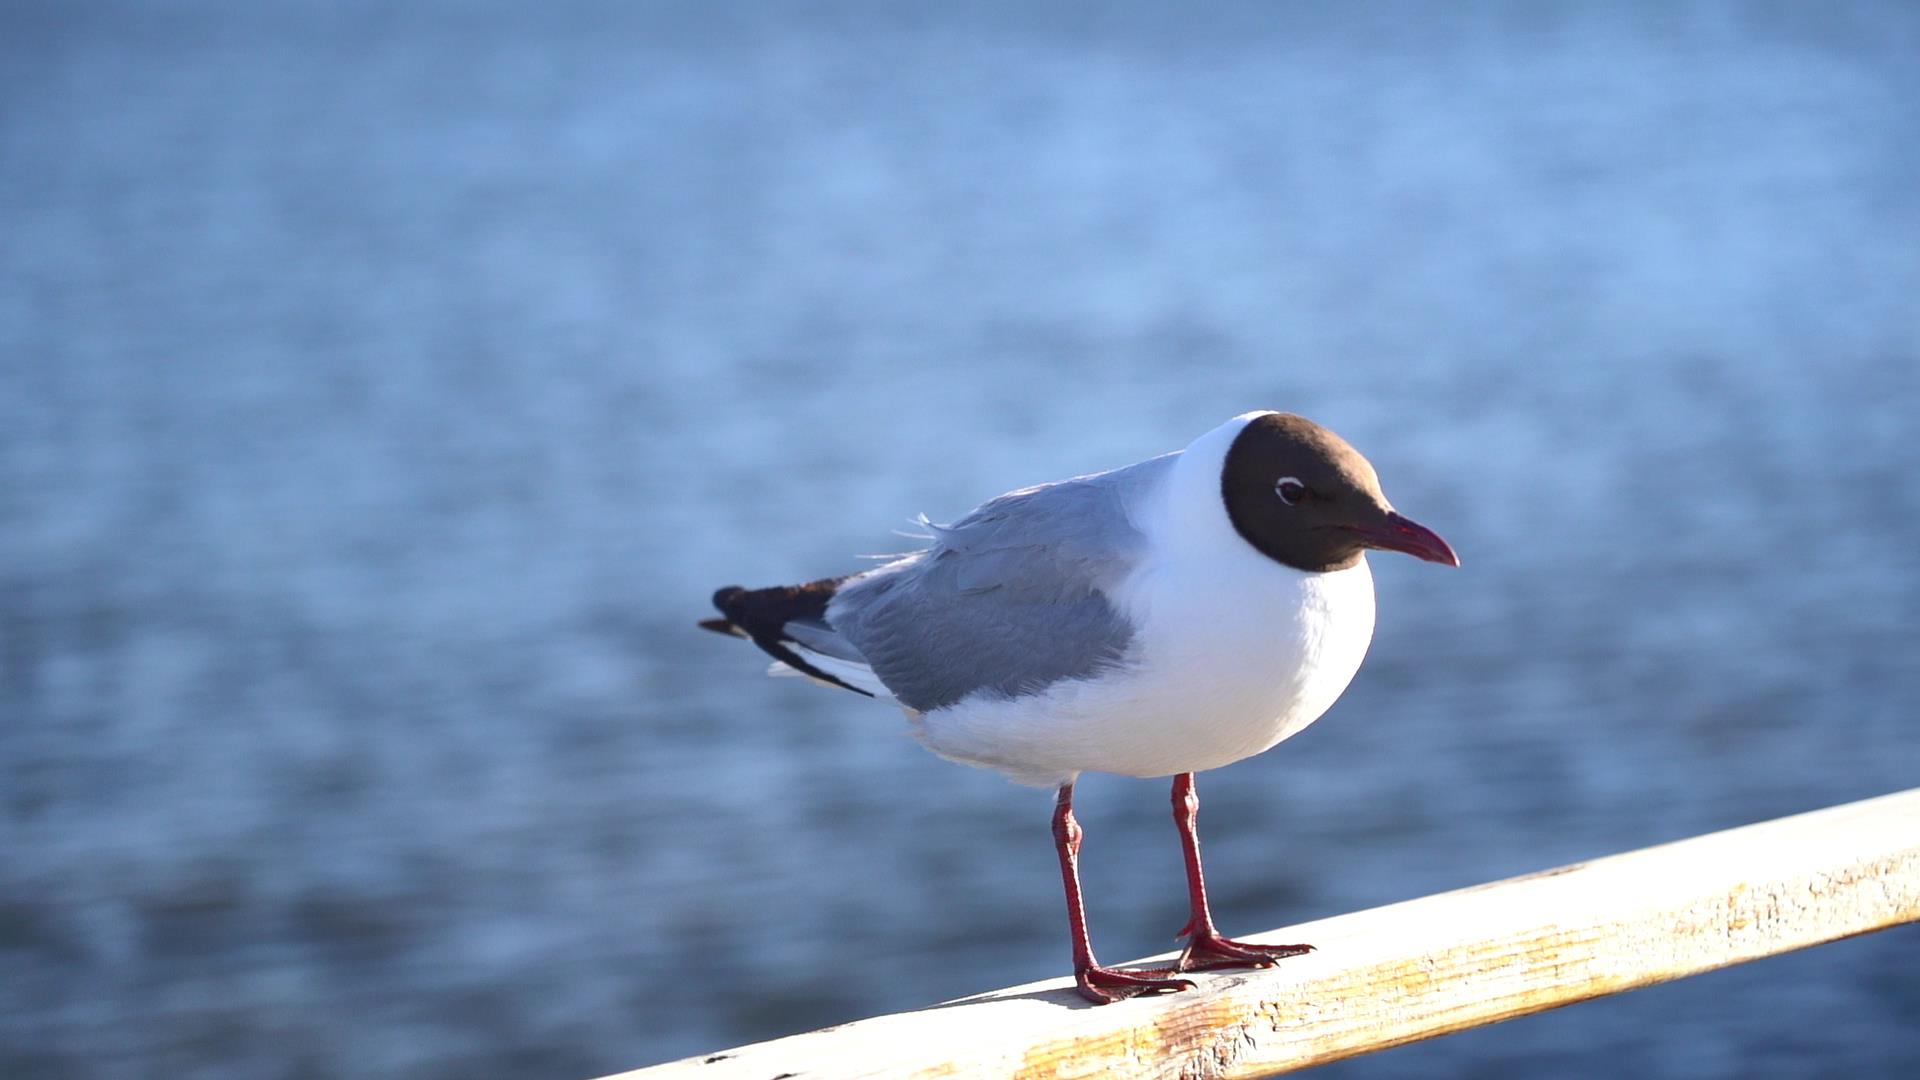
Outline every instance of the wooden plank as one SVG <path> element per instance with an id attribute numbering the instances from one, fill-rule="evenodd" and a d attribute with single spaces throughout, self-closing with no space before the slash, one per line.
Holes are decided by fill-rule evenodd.
<path id="1" fill-rule="evenodd" d="M 623 1080 L 771 1080 L 775 1078 L 989 1076 L 1038 1077 L 1255 1077 L 1335 1060 L 1920 919 L 1920 793 L 1918 789 L 1279 930 L 1254 940 L 1312 942 L 1320 950 L 1265 971 L 1199 974 L 1197 990 L 1094 1008 L 1081 1001 L 1064 978 L 1005 989 L 913 1012 L 889 1015 L 621 1074 Z"/>

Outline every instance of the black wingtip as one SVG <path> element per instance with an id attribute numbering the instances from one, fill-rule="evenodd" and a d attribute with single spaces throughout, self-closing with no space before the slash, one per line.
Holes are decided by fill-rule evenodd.
<path id="1" fill-rule="evenodd" d="M 818 579 L 801 585 L 752 590 L 737 586 L 725 586 L 713 593 L 712 604 L 725 618 L 701 620 L 698 625 L 702 628 L 748 639 L 771 656 L 810 677 L 864 696 L 873 697 L 873 693 L 851 684 L 811 663 L 786 644 L 794 640 L 785 634 L 784 627 L 791 618 L 820 618 L 838 585 L 845 578 Z"/>

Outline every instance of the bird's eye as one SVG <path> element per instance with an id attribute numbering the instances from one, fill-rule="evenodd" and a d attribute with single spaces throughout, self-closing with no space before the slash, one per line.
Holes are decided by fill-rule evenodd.
<path id="1" fill-rule="evenodd" d="M 1295 505 L 1307 495 L 1307 488 L 1301 481 L 1294 477 L 1284 477 L 1276 482 L 1275 489 L 1276 494 L 1281 501 L 1288 505 Z"/>

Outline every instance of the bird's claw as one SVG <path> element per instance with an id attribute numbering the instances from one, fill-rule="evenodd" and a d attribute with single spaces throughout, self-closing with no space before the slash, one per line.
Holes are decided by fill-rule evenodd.
<path id="1" fill-rule="evenodd" d="M 1173 970 L 1180 972 L 1233 968 L 1266 968 L 1274 966 L 1278 960 L 1301 955 L 1314 951 L 1314 946 L 1303 944 L 1267 945 L 1235 941 L 1213 933 L 1196 933 L 1190 939 Z"/>
<path id="2" fill-rule="evenodd" d="M 1186 979 L 1161 977 L 1172 973 L 1170 969 L 1152 969 L 1126 970 L 1096 966 L 1090 966 L 1076 971 L 1076 985 L 1082 996 L 1097 1005 L 1111 1003 L 1140 995 L 1176 992 L 1195 988 L 1195 983 Z"/>

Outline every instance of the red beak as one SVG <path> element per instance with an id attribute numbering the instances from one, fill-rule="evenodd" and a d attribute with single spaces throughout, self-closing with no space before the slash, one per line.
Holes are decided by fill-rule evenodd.
<path id="1" fill-rule="evenodd" d="M 1457 556 L 1448 544 L 1433 531 L 1394 512 L 1388 512 L 1383 526 L 1352 526 L 1366 547 L 1402 552 L 1423 560 L 1458 567 L 1460 563 Z"/>

